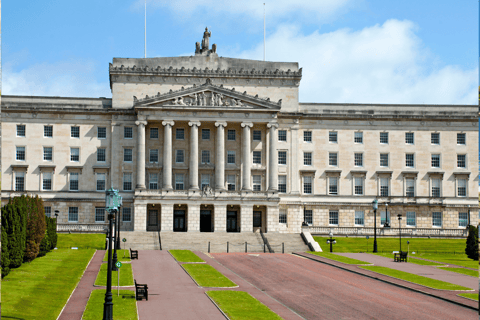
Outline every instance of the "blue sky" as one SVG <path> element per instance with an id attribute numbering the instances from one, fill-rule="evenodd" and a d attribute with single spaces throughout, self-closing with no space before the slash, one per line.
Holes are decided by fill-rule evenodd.
<path id="1" fill-rule="evenodd" d="M 300 87 L 300 102 L 311 102 L 466 104 L 476 104 L 478 97 L 479 1 L 424 0 L 420 1 L 316 0 L 290 1 L 285 0 L 265 1 L 267 18 L 267 60 L 299 62 L 304 74 Z M 108 63 L 115 57 L 144 57 L 144 0 L 136 1 L 32 1 L 16 0 L 2 3 L 2 93 L 7 94 L 94 97 L 111 97 L 108 81 Z M 209 43 L 216 43 L 218 55 L 259 60 L 263 59 L 263 1 L 248 0 L 238 1 L 204 0 L 147 0 L 147 57 L 190 55 L 194 54 L 195 42 L 200 41 L 206 25 L 213 32 Z"/>

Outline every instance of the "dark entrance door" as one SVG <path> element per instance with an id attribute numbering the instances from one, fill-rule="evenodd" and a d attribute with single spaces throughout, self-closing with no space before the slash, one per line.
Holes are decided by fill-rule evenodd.
<path id="1" fill-rule="evenodd" d="M 227 232 L 236 232 L 238 231 L 237 226 L 237 211 L 227 211 Z"/>
<path id="2" fill-rule="evenodd" d="M 212 227 L 211 218 L 212 218 L 211 214 L 211 210 L 201 210 L 200 213 L 200 232 L 212 232 Z"/>
<path id="3" fill-rule="evenodd" d="M 256 228 L 261 228 L 262 226 L 262 212 L 260 211 L 254 211 L 253 214 L 253 227 Z"/>
<path id="4" fill-rule="evenodd" d="M 178 232 L 182 232 L 186 231 L 186 227 L 185 210 L 174 210 L 174 230 L 172 230 Z"/>
<path id="5" fill-rule="evenodd" d="M 148 213 L 148 218 L 147 231 L 157 231 L 158 229 L 158 210 L 149 210 Z"/>

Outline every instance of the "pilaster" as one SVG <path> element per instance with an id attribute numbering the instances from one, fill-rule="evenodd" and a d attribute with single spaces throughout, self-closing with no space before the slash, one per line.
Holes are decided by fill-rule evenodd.
<path id="1" fill-rule="evenodd" d="M 244 122 L 240 125 L 243 129 L 242 142 L 242 163 L 243 167 L 242 178 L 242 190 L 251 190 L 251 162 L 252 164 L 251 154 L 250 128 L 252 128 L 254 123 L 249 122 Z"/>
<path id="2" fill-rule="evenodd" d="M 172 190 L 172 132 L 172 128 L 175 122 L 171 120 L 169 121 L 163 121 L 162 124 L 164 127 L 164 136 L 163 169 L 163 188 L 166 190 Z"/>
<path id="3" fill-rule="evenodd" d="M 279 229 L 279 210 L 278 206 L 267 206 L 267 233 L 278 233 Z"/>
<path id="4" fill-rule="evenodd" d="M 216 148 L 215 172 L 215 190 L 225 190 L 225 144 L 224 129 L 228 124 L 225 122 L 216 122 L 215 125 L 217 127 Z"/>
<path id="5" fill-rule="evenodd" d="M 200 206 L 199 204 L 191 205 L 189 203 L 188 207 L 188 211 L 187 222 L 188 223 L 187 227 L 187 231 L 190 232 L 199 232 L 200 216 Z"/>
<path id="6" fill-rule="evenodd" d="M 226 223 L 227 209 L 226 205 L 215 205 L 214 208 L 214 232 L 226 232 Z"/>
<path id="7" fill-rule="evenodd" d="M 198 121 L 192 121 L 187 124 L 191 127 L 190 142 L 190 159 L 189 163 L 190 163 L 189 167 L 190 179 L 189 183 L 190 187 L 190 190 L 199 190 L 198 181 L 198 156 L 199 158 L 198 151 L 198 127 L 202 124 Z"/>
<path id="8" fill-rule="evenodd" d="M 164 232 L 169 231 L 173 231 L 173 204 L 161 204 L 161 231 Z"/>
<path id="9" fill-rule="evenodd" d="M 144 204 L 134 204 L 134 211 L 133 215 L 134 221 L 134 231 L 146 231 L 147 213 L 147 206 Z"/>
<path id="10" fill-rule="evenodd" d="M 241 205 L 240 210 L 241 218 L 241 222 L 240 226 L 241 232 L 253 232 L 253 206 L 251 205 Z"/>
<path id="11" fill-rule="evenodd" d="M 137 135 L 138 139 L 137 146 L 137 173 L 136 182 L 137 180 L 136 189 L 146 189 L 145 180 L 145 127 L 148 123 L 145 121 L 136 121 L 135 123 L 137 126 L 138 133 Z"/>

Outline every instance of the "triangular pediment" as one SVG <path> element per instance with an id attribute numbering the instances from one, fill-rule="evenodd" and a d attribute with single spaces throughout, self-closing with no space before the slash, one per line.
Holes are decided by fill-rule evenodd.
<path id="1" fill-rule="evenodd" d="M 254 109 L 258 110 L 273 111 L 280 110 L 281 106 L 281 99 L 277 102 L 273 102 L 268 98 L 260 98 L 257 96 L 249 95 L 246 91 L 242 93 L 236 91 L 235 88 L 229 89 L 223 87 L 223 85 L 217 86 L 212 84 L 209 78 L 203 85 L 185 88 L 183 87 L 179 90 L 169 92 L 162 94 L 159 93 L 154 96 L 147 96 L 141 99 L 134 98 L 134 108 L 178 108 L 205 109 L 212 109 L 216 110 L 221 109 L 250 110 Z"/>

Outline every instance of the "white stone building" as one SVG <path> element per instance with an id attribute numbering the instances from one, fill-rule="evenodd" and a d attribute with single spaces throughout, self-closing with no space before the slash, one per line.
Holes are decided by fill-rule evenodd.
<path id="1" fill-rule="evenodd" d="M 297 63 L 269 62 L 218 57 L 214 50 L 199 48 L 194 56 L 185 57 L 136 59 L 114 58 L 109 69 L 112 98 L 2 96 L 2 205 L 11 197 L 25 193 L 40 195 L 44 199 L 47 214 L 59 210 L 58 223 L 62 230 L 83 228 L 91 230 L 102 228 L 105 222 L 105 190 L 111 187 L 119 190 L 123 198 L 122 229 L 139 231 L 250 232 L 260 228 L 265 232 L 299 233 L 305 221 L 314 233 L 370 234 L 374 223 L 372 200 L 378 199 L 377 225 L 383 227 L 386 214 L 392 228 L 398 228 L 397 214 L 402 214 L 402 232 L 421 235 L 462 235 L 467 223 L 478 224 L 478 105 L 401 105 L 302 103 L 297 100 L 302 71 Z"/>

